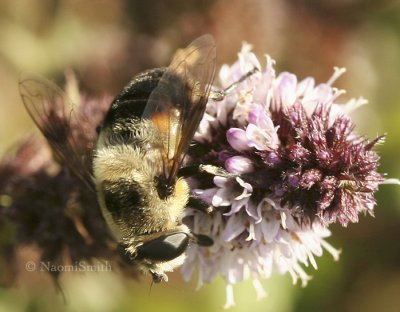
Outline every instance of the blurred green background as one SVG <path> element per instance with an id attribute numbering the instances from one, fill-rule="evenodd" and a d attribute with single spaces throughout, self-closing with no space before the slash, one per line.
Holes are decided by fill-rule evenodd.
<path id="1" fill-rule="evenodd" d="M 167 65 L 176 48 L 185 46 L 199 35 L 210 32 L 216 39 L 218 51 L 218 64 L 234 62 L 243 40 L 253 44 L 255 53 L 261 58 L 268 52 L 277 62 L 278 71 L 292 71 L 300 77 L 314 76 L 318 82 L 325 82 L 331 75 L 333 66 L 344 66 L 349 70 L 335 85 L 348 91 L 342 100 L 360 96 L 369 99 L 370 104 L 357 111 L 354 117 L 358 124 L 358 132 L 374 138 L 377 134 L 388 133 L 386 144 L 378 148 L 381 155 L 381 172 L 387 172 L 389 177 L 400 177 L 399 155 L 400 143 L 400 1 L 382 0 L 295 0 L 291 1 L 267 0 L 175 0 L 171 1 L 75 0 L 1 0 L 0 5 L 0 153 L 4 153 L 14 143 L 33 129 L 33 125 L 24 110 L 17 89 L 18 74 L 22 71 L 35 72 L 54 80 L 62 86 L 65 69 L 72 69 L 77 74 L 81 88 L 86 94 L 97 96 L 117 93 L 134 74 L 148 68 Z M 337 226 L 332 226 L 333 235 L 328 241 L 343 251 L 341 259 L 335 263 L 328 254 L 318 259 L 319 271 L 307 270 L 313 277 L 307 288 L 292 285 L 289 276 L 275 276 L 263 283 L 270 296 L 258 302 L 250 281 L 234 287 L 237 306 L 230 311 L 400 311 L 400 193 L 398 187 L 389 185 L 379 191 L 375 217 L 362 217 L 359 223 L 344 229 Z M 35 253 L 34 249 L 21 250 L 18 283 L 12 289 L 0 288 L 0 311 L 196 311 L 219 311 L 225 300 L 224 282 L 220 279 L 195 291 L 195 283 L 187 284 L 182 281 L 179 274 L 172 275 L 168 284 L 150 286 L 150 279 L 144 279 L 139 282 L 126 279 L 115 272 L 82 273 L 66 273 L 61 280 L 67 299 L 66 305 L 55 291 L 53 285 L 46 274 L 26 271 L 23 266 Z"/>

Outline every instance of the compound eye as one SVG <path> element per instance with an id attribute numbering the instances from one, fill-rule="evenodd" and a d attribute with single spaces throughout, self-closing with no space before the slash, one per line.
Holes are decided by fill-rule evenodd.
<path id="1" fill-rule="evenodd" d="M 168 261 L 176 258 L 182 254 L 187 249 L 189 242 L 189 237 L 187 233 L 181 232 L 174 233 L 162 236 L 155 239 L 147 242 L 140 246 L 137 250 L 137 259 L 146 259 L 156 261 Z"/>

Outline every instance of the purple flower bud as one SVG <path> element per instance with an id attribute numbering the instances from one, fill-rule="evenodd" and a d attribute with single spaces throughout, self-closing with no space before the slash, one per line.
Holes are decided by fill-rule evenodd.
<path id="1" fill-rule="evenodd" d="M 240 152 L 245 151 L 251 149 L 248 145 L 248 140 L 246 136 L 246 132 L 242 129 L 236 128 L 231 128 L 226 132 L 226 136 L 227 140 L 231 147 Z"/>
<path id="2" fill-rule="evenodd" d="M 303 163 L 308 161 L 310 158 L 310 151 L 305 148 L 298 143 L 292 146 L 288 149 L 288 157 L 291 161 L 299 163 Z"/>
<path id="3" fill-rule="evenodd" d="M 290 188 L 294 189 L 298 187 L 300 182 L 300 178 L 297 172 L 291 172 L 287 174 L 287 178 L 288 186 L 290 186 Z"/>
<path id="4" fill-rule="evenodd" d="M 225 162 L 226 160 L 232 156 L 233 155 L 225 150 L 222 151 L 218 153 L 218 158 L 221 162 Z"/>
<path id="5" fill-rule="evenodd" d="M 237 173 L 239 174 L 252 172 L 254 169 L 253 163 L 250 159 L 243 156 L 235 156 L 228 158 L 225 162 L 225 167 L 229 172 L 233 173 Z"/>
<path id="6" fill-rule="evenodd" d="M 321 181 L 322 175 L 321 171 L 317 170 L 319 169 L 311 168 L 313 169 L 306 170 L 303 174 L 300 181 L 300 186 L 303 188 L 309 189 L 316 183 Z"/>
<path id="7" fill-rule="evenodd" d="M 266 156 L 263 159 L 267 166 L 273 167 L 278 165 L 281 163 L 281 159 L 278 152 L 272 151 L 273 152 L 268 152 Z"/>
<path id="8" fill-rule="evenodd" d="M 260 105 L 256 104 L 252 106 L 248 116 L 248 122 L 254 124 L 258 125 L 261 117 L 261 115 L 265 115 L 265 113 L 263 107 Z"/>
<path id="9" fill-rule="evenodd" d="M 330 152 L 325 150 L 322 150 L 316 153 L 316 158 L 321 162 L 325 164 L 329 164 L 328 163 L 331 158 L 331 154 Z"/>
<path id="10" fill-rule="evenodd" d="M 319 210 L 322 211 L 329 207 L 332 203 L 332 201 L 334 198 L 334 192 L 333 190 L 329 190 L 322 194 L 320 201 L 318 205 Z"/>

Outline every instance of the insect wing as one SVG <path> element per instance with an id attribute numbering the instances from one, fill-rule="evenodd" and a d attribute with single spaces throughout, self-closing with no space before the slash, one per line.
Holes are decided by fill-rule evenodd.
<path id="1" fill-rule="evenodd" d="M 80 121 L 65 93 L 53 83 L 39 76 L 25 73 L 20 76 L 19 85 L 19 89 L 23 103 L 27 111 L 36 125 L 46 138 L 59 160 L 68 167 L 71 171 L 88 185 L 88 187 L 94 190 L 91 174 L 88 168 L 87 150 L 88 142 L 79 142 L 74 135 L 79 133 Z"/>
<path id="2" fill-rule="evenodd" d="M 164 143 L 161 151 L 164 161 L 164 172 L 167 179 L 171 184 L 174 179 L 189 145 L 196 131 L 203 116 L 214 77 L 215 73 L 216 53 L 216 48 L 214 40 L 211 35 L 205 35 L 192 42 L 189 46 L 184 49 L 177 51 L 172 60 L 171 64 L 161 78 L 157 86 L 151 94 L 143 114 L 143 118 L 151 120 L 161 135 Z"/>

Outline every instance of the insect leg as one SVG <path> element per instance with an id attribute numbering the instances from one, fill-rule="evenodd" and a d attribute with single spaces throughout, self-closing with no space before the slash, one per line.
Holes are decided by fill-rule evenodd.
<path id="1" fill-rule="evenodd" d="M 192 195 L 189 197 L 188 206 L 188 207 L 201 211 L 208 214 L 212 212 L 214 210 L 212 206 L 197 196 Z"/>
<path id="2" fill-rule="evenodd" d="M 117 251 L 123 261 L 127 264 L 131 265 L 135 263 L 135 259 L 133 255 L 126 251 L 127 245 L 125 244 L 119 243 L 117 247 Z"/>
<path id="3" fill-rule="evenodd" d="M 209 98 L 215 101 L 222 101 L 228 93 L 235 89 L 239 84 L 260 70 L 256 67 L 253 68 L 253 69 L 249 71 L 238 80 L 223 90 L 211 90 Z"/>
<path id="4" fill-rule="evenodd" d="M 186 178 L 194 175 L 203 173 L 208 174 L 215 176 L 230 177 L 235 177 L 238 175 L 236 174 L 230 173 L 220 167 L 212 165 L 205 165 L 201 164 L 199 165 L 193 165 L 180 168 L 178 172 L 178 176 L 181 177 Z"/>

